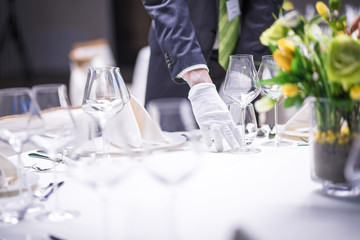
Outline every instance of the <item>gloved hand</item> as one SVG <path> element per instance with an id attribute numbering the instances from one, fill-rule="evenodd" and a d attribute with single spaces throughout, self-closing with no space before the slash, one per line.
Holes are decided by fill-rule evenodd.
<path id="1" fill-rule="evenodd" d="M 223 152 L 223 137 L 227 142 L 233 151 L 240 149 L 241 137 L 240 130 L 236 126 L 229 111 L 217 92 L 214 84 L 210 83 L 198 83 L 191 88 L 189 92 L 188 97 L 191 102 L 192 107 L 195 118 L 199 126 L 206 144 L 207 144 L 210 148 L 214 140 L 217 152 Z"/>

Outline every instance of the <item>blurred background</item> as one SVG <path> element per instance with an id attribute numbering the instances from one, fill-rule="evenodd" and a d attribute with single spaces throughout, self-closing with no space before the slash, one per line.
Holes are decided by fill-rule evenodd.
<path id="1" fill-rule="evenodd" d="M 150 25 L 150 18 L 145 11 L 141 0 L 64 0 L 60 1 L 50 0 L 0 0 L 0 88 L 27 86 L 43 83 L 62 83 L 69 84 L 71 70 L 69 54 L 76 44 L 101 39 L 105 40 L 109 45 L 117 66 L 119 66 L 126 82 L 131 85 L 136 58 L 140 49 L 147 45 L 148 30 Z M 312 0 L 293 0 L 294 6 L 304 14 L 309 14 L 316 1 Z M 358 9 L 360 7 L 359 0 L 343 0 L 342 11 L 346 11 L 346 4 Z M 306 8 L 306 4 L 310 4 L 311 8 Z"/>

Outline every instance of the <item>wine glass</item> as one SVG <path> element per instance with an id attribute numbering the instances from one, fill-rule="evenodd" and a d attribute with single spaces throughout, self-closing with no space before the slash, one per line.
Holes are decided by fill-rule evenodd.
<path id="1" fill-rule="evenodd" d="M 61 209 L 59 195 L 57 187 L 59 181 L 57 167 L 60 162 L 66 148 L 73 144 L 77 133 L 77 126 L 72 115 L 67 94 L 67 87 L 63 84 L 41 84 L 33 86 L 32 90 L 37 101 L 42 111 L 42 115 L 44 123 L 44 128 L 42 133 L 33 136 L 32 139 L 33 143 L 41 149 L 45 151 L 53 162 L 53 174 L 55 206 L 53 210 L 41 214 L 37 216 L 37 219 L 41 221 L 46 221 L 59 222 L 75 218 L 79 214 L 75 211 Z"/>
<path id="2" fill-rule="evenodd" d="M 280 85 L 275 84 L 273 85 L 262 85 L 261 91 L 268 96 L 276 101 L 275 103 L 274 110 L 275 121 L 274 123 L 275 137 L 272 141 L 263 142 L 262 145 L 265 146 L 282 147 L 291 145 L 292 143 L 288 141 L 281 140 L 279 133 L 278 124 L 278 101 L 282 94 Z M 270 79 L 277 75 L 279 67 L 278 66 L 272 55 L 266 55 L 262 57 L 262 61 L 259 68 L 258 73 L 259 79 L 262 80 Z"/>
<path id="3" fill-rule="evenodd" d="M 251 145 L 255 139 L 257 135 L 258 129 L 257 121 L 255 112 L 254 107 L 252 103 L 249 103 L 245 109 L 246 113 L 245 124 L 245 142 L 247 145 Z M 238 104 L 234 103 L 233 103 L 228 106 L 228 107 L 232 117 L 237 127 L 241 126 L 241 117 L 240 112 L 241 114 L 241 109 Z"/>
<path id="4" fill-rule="evenodd" d="M 102 217 L 101 239 L 111 239 L 108 235 L 109 231 L 109 219 L 112 218 L 108 216 L 110 212 L 108 208 L 109 204 L 110 190 L 131 173 L 134 165 L 131 157 L 124 145 L 121 152 L 111 151 L 105 160 L 105 155 L 99 154 L 97 150 L 99 143 L 98 125 L 94 119 L 88 115 L 83 115 L 78 120 L 82 123 L 78 127 L 78 132 L 76 141 L 63 159 L 68 170 L 68 174 L 74 179 L 90 187 L 97 192 L 96 196 L 100 197 Z"/>
<path id="5" fill-rule="evenodd" d="M 240 148 L 236 153 L 245 154 L 256 153 L 260 152 L 260 149 L 254 148 L 250 148 L 246 145 L 245 136 L 245 128 L 246 106 L 258 96 L 262 88 L 258 84 L 258 76 L 255 67 L 252 55 L 248 54 L 240 54 L 238 55 L 231 55 L 227 71 L 223 90 L 225 95 L 227 96 L 234 102 L 240 106 L 241 114 L 240 112 L 241 120 L 241 139 Z"/>
<path id="6" fill-rule="evenodd" d="M 4 142 L 10 145 L 17 155 L 17 171 L 16 175 L 19 188 L 17 195 L 13 197 L 10 204 L 13 211 L 5 216 L 1 216 L 0 222 L 16 223 L 22 219 L 27 209 L 31 206 L 33 198 L 30 183 L 27 182 L 27 174 L 24 170 L 21 155 L 25 144 L 30 140 L 31 136 L 41 131 L 43 124 L 39 109 L 30 89 L 26 88 L 9 88 L 0 90 L 0 141 Z"/>
<path id="7" fill-rule="evenodd" d="M 101 129 L 103 142 L 103 153 L 106 159 L 108 159 L 108 143 L 104 133 L 108 120 L 114 117 L 124 108 L 125 104 L 129 102 L 130 95 L 122 78 L 119 67 L 103 67 L 101 68 L 89 68 L 87 78 L 84 94 L 82 109 L 96 120 Z"/>
<path id="8" fill-rule="evenodd" d="M 152 101 L 149 105 L 152 115 L 159 118 L 153 118 L 158 124 L 162 126 L 163 130 L 183 130 L 180 132 L 171 132 L 168 136 L 179 134 L 186 136 L 187 140 L 180 150 L 164 148 L 153 149 L 150 145 L 145 145 L 145 151 L 143 155 L 143 166 L 147 173 L 157 181 L 167 188 L 169 200 L 169 208 L 166 212 L 169 214 L 167 222 L 168 226 L 167 231 L 163 231 L 162 234 L 168 234 L 171 236 L 163 237 L 165 239 L 182 239 L 178 235 L 181 233 L 177 231 L 177 202 L 179 193 L 179 189 L 184 183 L 188 182 L 201 167 L 201 154 L 204 146 L 199 140 L 199 130 L 196 123 L 193 119 L 193 115 L 189 101 L 185 99 L 174 98 Z"/>

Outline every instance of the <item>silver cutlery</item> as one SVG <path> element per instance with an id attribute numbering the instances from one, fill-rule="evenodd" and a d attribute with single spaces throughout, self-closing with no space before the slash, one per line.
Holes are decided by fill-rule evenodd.
<path id="1" fill-rule="evenodd" d="M 24 168 L 32 169 L 36 171 L 37 172 L 43 172 L 51 170 L 53 168 L 44 168 L 37 166 L 36 165 L 38 164 L 34 164 L 30 166 L 24 166 Z"/>
<path id="2" fill-rule="evenodd" d="M 54 191 L 55 185 L 54 187 L 54 183 L 49 183 L 47 186 L 40 188 L 34 191 L 33 196 L 40 199 L 40 201 L 46 201 L 51 195 Z M 62 182 L 57 183 L 57 188 L 60 188 L 64 183 L 64 181 L 60 181 Z"/>
<path id="3" fill-rule="evenodd" d="M 29 153 L 28 156 L 31 157 L 37 158 L 44 159 L 48 160 L 53 161 L 49 156 L 39 153 Z M 56 162 L 62 162 L 62 158 L 58 157 L 56 158 Z"/>

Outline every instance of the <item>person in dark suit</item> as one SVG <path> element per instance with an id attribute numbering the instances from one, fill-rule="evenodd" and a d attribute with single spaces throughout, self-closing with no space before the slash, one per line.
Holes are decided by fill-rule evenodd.
<path id="1" fill-rule="evenodd" d="M 143 0 L 144 7 L 152 18 L 152 22 L 149 37 L 151 52 L 145 103 L 158 98 L 180 97 L 189 98 L 193 109 L 194 115 L 208 146 L 215 142 L 217 151 L 223 151 L 222 138 L 227 141 L 232 149 L 239 149 L 240 135 L 224 103 L 220 98 L 217 91 L 225 77 L 226 71 L 218 63 L 217 41 L 219 0 Z M 239 21 L 240 34 L 233 53 L 254 54 L 254 61 L 260 61 L 263 54 L 270 54 L 269 49 L 261 44 L 259 40 L 260 34 L 275 21 L 273 14 L 278 14 L 283 0 L 227 0 L 238 6 L 240 14 Z"/>

